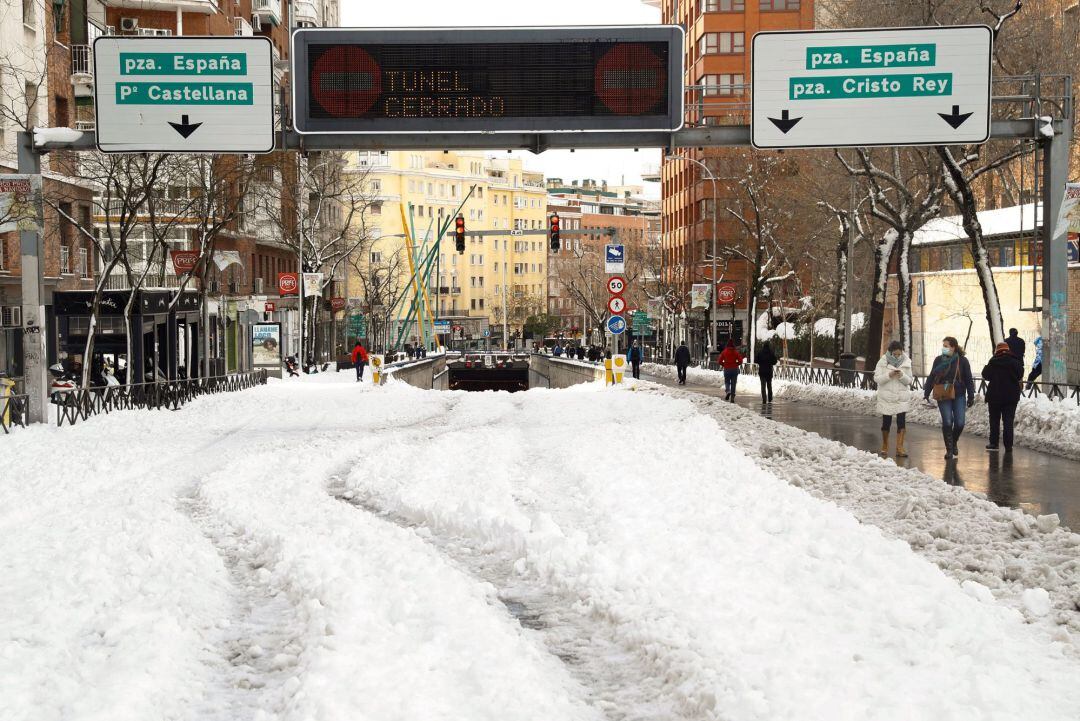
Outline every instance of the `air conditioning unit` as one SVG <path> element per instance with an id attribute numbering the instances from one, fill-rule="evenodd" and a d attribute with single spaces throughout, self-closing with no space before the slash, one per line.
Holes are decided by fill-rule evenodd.
<path id="1" fill-rule="evenodd" d="M 138 17 L 122 17 L 120 24 L 121 31 L 126 32 L 134 32 L 138 30 L 139 22 Z"/>
<path id="2" fill-rule="evenodd" d="M 0 327 L 7 328 L 18 328 L 22 326 L 21 311 L 21 306 L 0 306 Z"/>
<path id="3" fill-rule="evenodd" d="M 264 295 L 264 279 L 260 277 L 254 279 L 254 295 Z"/>

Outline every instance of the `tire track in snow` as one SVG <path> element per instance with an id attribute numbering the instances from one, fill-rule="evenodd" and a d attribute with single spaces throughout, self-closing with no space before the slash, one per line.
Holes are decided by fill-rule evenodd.
<path id="1" fill-rule="evenodd" d="M 384 521 L 413 531 L 441 553 L 449 564 L 465 574 L 494 586 L 507 614 L 517 620 L 527 634 L 535 634 L 537 644 L 563 663 L 572 677 L 590 692 L 589 702 L 612 721 L 680 721 L 695 718 L 683 715 L 675 708 L 668 687 L 672 681 L 663 677 L 663 671 L 650 666 L 648 648 L 630 648 L 620 639 L 614 617 L 590 612 L 592 605 L 588 599 L 544 585 L 538 578 L 526 574 L 526 562 L 494 543 L 486 543 L 458 533 L 448 533 L 430 525 L 414 521 L 389 509 L 381 507 L 373 496 L 349 490 L 342 473 L 328 478 L 327 492 L 335 498 Z M 434 433 L 436 417 L 409 425 L 409 430 L 426 440 L 454 433 L 469 432 L 498 425 L 504 416 L 494 416 L 479 424 L 458 424 L 443 422 Z M 518 447 L 527 449 L 518 467 L 532 466 L 542 460 L 540 450 L 519 442 Z M 524 399 L 510 396 L 507 413 L 521 412 L 524 408 Z M 465 399 L 456 399 L 451 408 L 456 407 Z"/>

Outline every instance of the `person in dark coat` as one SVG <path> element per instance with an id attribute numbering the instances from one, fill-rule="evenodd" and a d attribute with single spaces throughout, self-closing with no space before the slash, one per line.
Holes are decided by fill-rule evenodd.
<path id="1" fill-rule="evenodd" d="M 637 340 L 633 340 L 630 347 L 627 352 L 627 360 L 630 364 L 632 368 L 632 376 L 636 379 L 640 379 L 640 368 L 643 358 L 642 350 Z"/>
<path id="2" fill-rule="evenodd" d="M 1018 330 L 1015 328 L 1009 328 L 1009 336 L 1004 340 L 1013 356 L 1020 360 L 1022 365 L 1026 349 L 1026 344 L 1024 340 L 1018 336 Z"/>
<path id="3" fill-rule="evenodd" d="M 988 406 L 990 429 L 987 450 L 993 452 L 998 450 L 999 432 L 1007 454 L 1012 451 L 1015 412 L 1020 399 L 1024 373 L 1023 363 L 1007 343 L 1001 343 L 996 346 L 994 355 L 982 370 L 981 376 L 988 385 L 985 395 Z"/>
<path id="4" fill-rule="evenodd" d="M 576 358 L 580 361 L 585 359 L 585 350 L 583 346 L 579 345 L 576 349 Z"/>
<path id="5" fill-rule="evenodd" d="M 678 383 L 685 386 L 687 375 L 687 367 L 690 365 L 691 355 L 684 339 L 675 353 L 674 358 L 678 376 Z"/>
<path id="6" fill-rule="evenodd" d="M 927 377 L 923 387 L 924 399 L 929 403 L 930 395 L 936 385 L 940 385 L 950 392 L 953 397 L 938 400 L 938 407 L 942 422 L 942 432 L 946 447 L 945 460 L 954 459 L 958 456 L 957 443 L 965 424 L 966 409 L 974 405 L 975 399 L 975 388 L 970 365 L 955 337 L 944 337 L 941 354 L 935 359 L 932 370 Z"/>
<path id="7" fill-rule="evenodd" d="M 761 348 L 755 353 L 754 360 L 758 367 L 758 374 L 761 387 L 761 394 L 763 403 L 771 403 L 773 399 L 773 391 L 772 387 L 773 371 L 778 359 L 769 343 L 765 342 Z"/>

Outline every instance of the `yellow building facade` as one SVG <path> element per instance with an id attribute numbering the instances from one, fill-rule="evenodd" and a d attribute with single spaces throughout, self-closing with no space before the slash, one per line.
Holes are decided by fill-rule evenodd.
<path id="1" fill-rule="evenodd" d="M 452 219 L 460 204 L 467 230 L 494 233 L 481 237 L 467 236 L 464 253 L 457 253 L 453 237 L 442 236 L 437 264 L 426 284 L 431 317 L 449 321 L 454 330 L 454 347 L 502 347 L 504 334 L 511 344 L 521 337 L 526 317 L 544 312 L 547 289 L 547 241 L 545 235 L 516 235 L 513 230 L 546 230 L 546 192 L 543 174 L 526 170 L 519 158 L 489 158 L 484 153 L 425 151 L 350 152 L 348 166 L 351 172 L 364 175 L 368 195 L 376 200 L 358 221 L 369 239 L 349 267 L 348 294 L 353 305 L 389 315 L 388 324 L 392 329 L 408 318 L 411 275 L 401 210 L 410 224 L 414 243 L 430 251 L 439 227 Z M 408 343 L 419 341 L 419 328 L 410 323 L 403 340 Z M 395 310 L 391 301 L 404 293 L 407 301 Z"/>

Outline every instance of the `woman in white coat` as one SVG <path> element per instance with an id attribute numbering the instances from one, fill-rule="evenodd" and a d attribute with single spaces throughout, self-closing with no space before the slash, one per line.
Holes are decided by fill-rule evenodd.
<path id="1" fill-rule="evenodd" d="M 876 403 L 878 412 L 882 415 L 882 443 L 881 454 L 887 455 L 889 451 L 889 438 L 893 415 L 897 420 L 897 436 L 896 453 L 897 457 L 908 457 L 904 445 L 906 429 L 906 414 L 910 409 L 911 399 L 912 363 L 905 353 L 900 342 L 894 340 L 889 344 L 887 353 L 880 358 L 875 369 L 874 377 L 877 387 Z"/>

